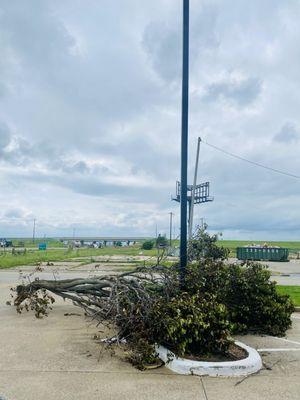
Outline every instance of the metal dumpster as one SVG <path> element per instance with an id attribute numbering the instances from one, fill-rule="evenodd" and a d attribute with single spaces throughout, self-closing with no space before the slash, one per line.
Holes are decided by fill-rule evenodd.
<path id="1" fill-rule="evenodd" d="M 237 247 L 236 251 L 238 260 L 246 260 L 267 261 L 289 261 L 288 256 L 289 256 L 289 252 L 288 248 L 272 247 L 246 246 L 248 247 Z"/>

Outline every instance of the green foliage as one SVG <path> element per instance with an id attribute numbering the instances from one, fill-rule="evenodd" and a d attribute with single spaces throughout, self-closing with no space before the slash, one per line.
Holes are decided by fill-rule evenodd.
<path id="1" fill-rule="evenodd" d="M 206 231 L 206 226 L 202 229 L 200 228 L 189 242 L 188 245 L 188 258 L 190 262 L 196 260 L 203 258 L 222 259 L 227 259 L 229 254 L 229 250 L 228 249 L 217 244 L 218 239 L 218 235 L 209 235 Z"/>
<path id="2" fill-rule="evenodd" d="M 168 244 L 168 242 L 165 236 L 161 236 L 159 233 L 159 235 L 156 239 L 156 247 L 166 247 Z"/>
<path id="3" fill-rule="evenodd" d="M 242 266 L 235 264 L 226 264 L 222 261 L 212 260 L 200 260 L 197 264 L 193 264 L 188 267 L 188 272 L 186 282 L 186 289 L 192 295 L 196 293 L 214 293 L 218 301 L 226 306 L 228 310 L 228 317 L 233 326 L 233 332 L 244 332 L 253 331 L 273 335 L 283 335 L 291 325 L 291 313 L 295 310 L 289 296 L 281 295 L 277 292 L 275 283 L 270 281 L 270 273 L 265 267 L 258 263 L 249 263 Z"/>
<path id="4" fill-rule="evenodd" d="M 154 246 L 154 242 L 150 240 L 143 242 L 142 246 L 140 247 L 144 250 L 152 250 Z"/>
<path id="5" fill-rule="evenodd" d="M 16 307 L 16 311 L 21 314 L 23 310 L 29 311 L 30 310 L 34 312 L 36 318 L 42 318 L 48 316 L 49 312 L 52 308 L 51 304 L 52 305 L 55 301 L 54 297 L 49 294 L 45 289 L 38 290 L 40 291 L 30 293 L 25 300 Z M 12 293 L 13 291 L 19 292 L 19 295 L 22 295 L 22 285 L 18 285 L 15 290 L 11 289 Z M 13 297 L 13 295 L 10 296 Z"/>
<path id="6" fill-rule="evenodd" d="M 181 293 L 167 302 L 162 299 L 155 304 L 152 311 L 152 320 L 157 322 L 153 335 L 153 339 L 159 343 L 164 345 L 171 350 L 177 355 L 181 356 L 186 355 L 198 355 L 223 353 L 226 352 L 231 342 L 229 338 L 231 326 L 228 320 L 226 307 L 222 304 L 218 303 L 215 296 L 211 295 L 203 296 L 199 294 L 191 295 L 187 293 Z"/>
<path id="7" fill-rule="evenodd" d="M 235 324 L 235 330 L 240 331 L 244 331 L 255 330 L 253 331 L 279 336 L 284 335 L 286 331 L 291 325 L 291 314 L 294 310 L 294 306 L 288 296 L 278 294 L 276 290 L 276 283 L 270 281 L 270 272 L 263 266 L 257 263 L 252 263 L 240 268 L 237 264 L 228 266 L 228 275 L 229 279 L 226 289 L 226 304 L 231 305 L 229 309 L 231 321 Z"/>
<path id="8" fill-rule="evenodd" d="M 125 337 L 131 349 L 130 359 L 133 364 L 140 368 L 145 364 L 149 364 L 156 359 L 154 348 L 155 344 L 163 344 L 177 355 L 181 356 L 185 354 L 198 355 L 225 353 L 231 343 L 230 334 L 232 328 L 225 305 L 221 304 L 213 294 L 182 292 L 179 286 L 178 271 L 175 267 L 160 269 L 156 271 L 156 276 L 160 275 L 161 279 L 154 279 L 152 283 L 147 283 L 142 290 L 137 285 L 134 290 L 126 291 L 125 295 L 121 294 L 121 302 L 118 307 L 116 321 L 120 337 Z"/>
<path id="9" fill-rule="evenodd" d="M 233 332 L 244 332 L 253 331 L 273 335 L 283 335 L 291 325 L 291 313 L 295 309 L 289 297 L 278 293 L 275 283 L 270 281 L 270 273 L 265 267 L 258 263 L 248 263 L 242 266 L 224 262 L 228 255 L 228 250 L 222 247 L 217 246 L 217 235 L 209 235 L 205 228 L 199 230 L 194 238 L 189 244 L 189 259 L 197 262 L 189 264 L 185 285 L 188 292 L 192 295 L 199 293 L 206 293 L 215 294 L 217 301 L 225 305 L 228 310 L 228 317 L 233 326 Z"/>
<path id="10" fill-rule="evenodd" d="M 217 301 L 215 295 L 209 295 L 182 293 L 176 287 L 170 298 L 164 289 L 151 287 L 149 291 L 149 302 L 142 301 L 133 293 L 122 302 L 117 321 L 119 329 L 122 333 L 122 337 L 126 337 L 130 348 L 129 358 L 132 363 L 143 370 L 145 366 L 156 361 L 155 344 L 162 344 L 179 356 L 192 355 L 224 354 L 232 341 L 230 338 L 231 324 L 228 319 L 227 310 L 225 306 Z"/>

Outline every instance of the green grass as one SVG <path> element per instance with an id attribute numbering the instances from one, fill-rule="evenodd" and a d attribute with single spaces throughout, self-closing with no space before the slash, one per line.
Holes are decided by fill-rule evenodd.
<path id="1" fill-rule="evenodd" d="M 12 240 L 13 244 L 13 246 L 18 247 L 33 248 L 37 248 L 39 243 L 47 243 L 47 246 L 53 248 L 62 248 L 66 247 L 63 243 L 58 240 L 51 238 L 36 238 L 34 243 L 32 239 L 33 238 L 21 238 L 19 239 L 14 239 Z"/>
<path id="2" fill-rule="evenodd" d="M 102 255 L 112 256 L 110 255 L 120 255 L 135 256 L 140 254 L 141 250 L 139 246 L 133 247 L 119 247 L 121 248 L 109 247 L 100 249 L 88 248 L 70 250 L 66 249 L 59 249 L 42 251 L 34 250 L 28 250 L 26 254 L 14 255 L 9 251 L 0 253 L 0 269 L 9 268 L 24 265 L 34 265 L 39 262 L 69 261 L 83 257 L 90 257 Z M 142 252 L 144 256 L 156 256 L 156 250 L 143 250 Z"/>
<path id="3" fill-rule="evenodd" d="M 282 286 L 278 285 L 276 286 L 278 293 L 282 294 L 286 294 L 290 296 L 293 302 L 296 306 L 300 306 L 300 286 Z"/>
<path id="4" fill-rule="evenodd" d="M 32 239 L 21 239 L 24 243 L 26 248 L 35 247 L 37 248 L 37 243 L 44 241 L 47 242 L 48 246 L 54 249 L 44 251 L 32 250 L 28 250 L 25 255 L 11 255 L 11 249 L 6 249 L 5 254 L 0 252 L 0 268 L 9 268 L 22 265 L 33 265 L 39 262 L 72 260 L 81 257 L 91 257 L 99 255 L 105 255 L 109 256 L 116 255 L 137 256 L 142 251 L 143 255 L 151 257 L 155 257 L 157 254 L 157 249 L 149 250 L 141 250 L 140 245 L 138 245 L 127 247 L 106 247 L 101 249 L 87 248 L 82 248 L 73 250 L 69 250 L 59 241 L 52 239 L 37 239 L 35 244 L 33 247 Z M 243 246 L 252 243 L 253 241 L 227 240 L 219 240 L 218 245 L 229 248 L 231 257 L 236 257 L 236 247 Z M 289 248 L 290 252 L 296 251 L 300 251 L 300 242 L 294 242 L 279 241 L 275 242 L 266 242 L 270 245 L 285 247 Z M 265 241 L 254 241 L 257 244 L 263 244 Z M 19 239 L 14 240 L 14 244 L 18 244 Z M 178 241 L 173 241 L 176 246 Z"/>

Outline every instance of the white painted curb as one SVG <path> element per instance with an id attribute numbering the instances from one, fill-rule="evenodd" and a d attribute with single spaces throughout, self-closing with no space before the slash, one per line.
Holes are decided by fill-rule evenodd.
<path id="1" fill-rule="evenodd" d="M 165 347 L 161 346 L 157 346 L 156 349 L 160 359 L 165 362 L 166 367 L 179 374 L 190 375 L 194 375 L 218 377 L 225 377 L 246 376 L 254 373 L 258 371 L 262 368 L 262 361 L 258 352 L 254 349 L 236 340 L 235 344 L 247 351 L 248 355 L 247 357 L 241 360 L 234 361 L 216 362 L 196 361 L 177 357 Z M 171 358 L 171 362 L 167 360 Z"/>

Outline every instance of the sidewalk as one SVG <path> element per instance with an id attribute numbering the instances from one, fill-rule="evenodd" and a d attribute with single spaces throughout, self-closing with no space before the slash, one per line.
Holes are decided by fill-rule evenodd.
<path id="1" fill-rule="evenodd" d="M 81 400 L 85 399 L 118 400 L 190 400 L 233 400 L 237 399 L 246 400 L 296 400 L 300 398 L 300 345 L 292 342 L 300 342 L 300 314 L 294 314 L 293 329 L 288 332 L 287 338 L 290 342 L 280 339 L 256 336 L 243 336 L 242 341 L 262 350 L 263 360 L 268 368 L 255 375 L 243 380 L 239 378 L 214 378 L 176 375 L 164 367 L 156 370 L 140 372 L 116 356 L 111 356 L 109 352 L 104 352 L 98 362 L 99 346 L 93 339 L 99 328 L 87 323 L 80 309 L 68 303 L 60 301 L 54 304 L 54 309 L 48 318 L 39 321 L 30 313 L 18 315 L 13 307 L 6 306 L 4 302 L 8 299 L 10 284 L 1 279 L 0 271 L 0 398 L 8 400 Z M 82 314 L 65 316 L 66 313 Z"/>

